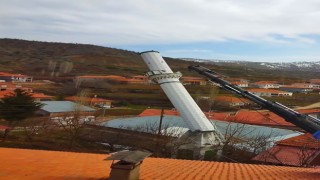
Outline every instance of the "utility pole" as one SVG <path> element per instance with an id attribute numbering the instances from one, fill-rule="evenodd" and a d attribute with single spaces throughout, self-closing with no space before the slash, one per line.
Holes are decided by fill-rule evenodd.
<path id="1" fill-rule="evenodd" d="M 160 120 L 158 132 L 158 135 L 161 135 L 162 123 L 164 111 L 164 110 L 163 106 L 161 110 Z"/>

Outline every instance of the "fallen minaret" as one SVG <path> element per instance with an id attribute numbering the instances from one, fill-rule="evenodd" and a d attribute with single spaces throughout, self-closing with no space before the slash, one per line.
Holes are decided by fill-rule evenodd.
<path id="1" fill-rule="evenodd" d="M 196 158 L 203 157 L 204 153 L 208 150 L 214 146 L 218 146 L 222 141 L 222 137 L 215 126 L 209 121 L 196 103 L 178 79 L 183 75 L 179 72 L 174 73 L 161 56 L 159 52 L 153 51 L 148 51 L 140 53 L 144 61 L 150 70 L 147 74 L 148 78 L 154 82 L 160 85 L 160 86 L 170 100 L 173 105 L 179 112 L 181 116 L 184 120 L 190 130 L 180 138 L 181 143 L 185 142 L 186 144 L 182 145 L 181 148 L 191 150 L 193 151 L 193 157 Z"/>

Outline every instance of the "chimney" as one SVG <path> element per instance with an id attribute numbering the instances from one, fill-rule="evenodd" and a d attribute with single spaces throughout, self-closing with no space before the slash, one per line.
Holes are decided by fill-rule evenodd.
<path id="1" fill-rule="evenodd" d="M 109 157 L 104 160 L 113 160 L 111 167 L 111 172 L 109 178 L 109 180 L 138 180 L 140 176 L 140 167 L 144 159 L 152 154 L 152 153 L 141 151 L 135 150 L 137 151 L 125 151 L 117 152 L 113 154 Z M 117 160 L 117 162 L 114 161 Z"/>

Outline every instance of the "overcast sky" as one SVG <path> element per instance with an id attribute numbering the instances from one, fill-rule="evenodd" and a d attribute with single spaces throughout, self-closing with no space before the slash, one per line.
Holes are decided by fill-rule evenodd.
<path id="1" fill-rule="evenodd" d="M 186 57 L 212 59 L 263 61 L 320 61 L 320 0 L 0 0 L 0 38 L 15 38 L 31 40 L 62 42 L 85 43 L 138 51 L 157 50 L 164 56 L 177 57 Z"/>

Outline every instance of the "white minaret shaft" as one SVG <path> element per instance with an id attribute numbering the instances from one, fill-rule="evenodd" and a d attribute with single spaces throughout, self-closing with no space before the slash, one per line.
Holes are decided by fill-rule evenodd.
<path id="1" fill-rule="evenodd" d="M 174 106 L 179 112 L 191 131 L 213 131 L 216 129 L 213 124 L 211 124 L 199 107 L 192 98 L 185 88 L 180 82 L 179 79 L 182 75 L 180 72 L 174 73 L 173 72 L 158 52 L 154 51 L 149 51 L 141 53 L 141 55 L 144 61 L 147 65 L 150 70 L 147 74 L 150 79 L 155 82 L 159 84 L 171 102 Z"/>

